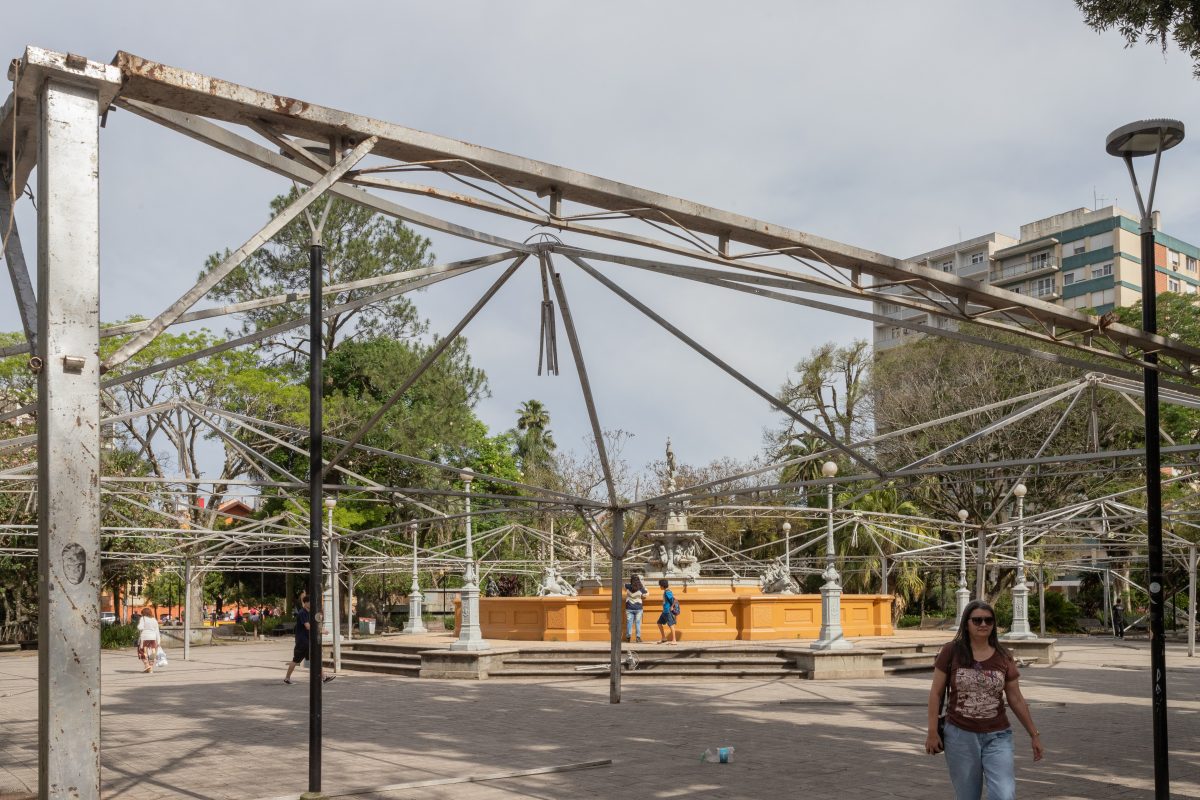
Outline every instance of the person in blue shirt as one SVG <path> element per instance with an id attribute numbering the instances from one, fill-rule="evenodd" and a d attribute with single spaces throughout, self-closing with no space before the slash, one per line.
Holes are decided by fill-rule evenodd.
<path id="1" fill-rule="evenodd" d="M 664 590 L 663 601 L 663 609 L 657 621 L 660 632 L 660 644 L 664 643 L 672 645 L 676 644 L 676 636 L 675 627 L 679 610 L 679 606 L 674 594 L 669 588 L 669 582 L 665 578 L 659 580 L 659 587 Z"/>
<path id="2" fill-rule="evenodd" d="M 293 683 L 291 677 L 296 667 L 309 657 L 311 615 L 307 594 L 302 594 L 300 600 L 300 606 L 296 611 L 295 643 L 292 658 L 288 665 L 284 683 L 289 685 Z M 334 679 L 336 675 L 322 676 L 322 681 L 326 683 Z"/>

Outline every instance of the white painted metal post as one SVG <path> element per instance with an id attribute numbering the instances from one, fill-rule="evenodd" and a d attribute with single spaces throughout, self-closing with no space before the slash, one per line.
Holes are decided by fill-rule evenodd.
<path id="1" fill-rule="evenodd" d="M 472 471 L 464 470 L 460 475 L 465 491 L 465 524 L 466 570 L 464 576 L 464 584 L 461 591 L 460 612 L 460 629 L 458 638 L 450 645 L 450 650 L 460 650 L 473 651 L 489 649 L 490 645 L 483 637 L 479 621 L 479 591 L 477 574 L 474 561 L 471 508 L 471 486 L 474 476 Z"/>
<path id="2" fill-rule="evenodd" d="M 193 575 L 191 558 L 187 558 L 184 564 L 184 610 L 183 615 L 184 661 L 190 660 L 192 605 L 192 591 Z"/>
<path id="3" fill-rule="evenodd" d="M 1189 584 L 1188 625 L 1188 657 L 1195 657 L 1197 584 L 1197 569 L 1198 563 L 1197 544 L 1192 544 L 1189 548 Z"/>
<path id="4" fill-rule="evenodd" d="M 38 337 L 42 367 L 38 377 L 38 541 L 39 553 L 38 752 L 39 798 L 98 798 L 100 794 L 100 697 L 99 596 L 101 581 L 100 549 L 99 300 L 99 206 L 98 187 L 100 98 L 97 87 L 64 82 L 51 73 L 40 87 L 38 155 Z"/>
<path id="5" fill-rule="evenodd" d="M 418 526 L 414 523 L 409 526 L 411 535 L 413 552 L 412 559 L 412 578 L 409 595 L 409 620 L 402 633 L 410 635 L 429 633 L 423 622 L 423 597 L 420 591 L 419 584 L 418 557 Z"/>
<path id="6" fill-rule="evenodd" d="M 1005 640 L 1020 640 L 1037 638 L 1030 629 L 1028 621 L 1028 587 L 1026 582 L 1024 554 L 1024 498 L 1028 489 L 1023 483 L 1019 483 L 1012 489 L 1012 494 L 1016 498 L 1018 522 L 1018 543 L 1016 576 L 1012 590 L 1012 619 L 1010 631 L 1001 638 Z"/>
<path id="7" fill-rule="evenodd" d="M 353 619 L 354 597 L 354 577 L 352 571 L 348 568 L 347 573 L 348 601 L 346 611 L 346 634 L 348 642 L 353 640 Z"/>
<path id="8" fill-rule="evenodd" d="M 334 497 L 328 497 L 323 501 L 327 511 L 328 521 L 327 525 L 329 538 L 330 556 L 330 583 L 332 590 L 331 602 L 332 606 L 331 613 L 334 671 L 339 673 L 341 669 L 340 617 L 340 589 L 339 546 L 334 537 L 333 518 L 333 511 L 337 501 Z"/>
<path id="9" fill-rule="evenodd" d="M 970 600 L 970 593 L 967 582 L 967 567 L 966 521 L 970 513 L 965 509 L 960 509 L 957 514 L 961 525 L 960 534 L 960 566 L 958 587 L 956 591 L 956 605 L 955 628 L 957 629 L 961 622 L 962 616 Z"/>
<path id="10" fill-rule="evenodd" d="M 822 600 L 822 618 L 818 639 L 810 646 L 815 650 L 847 650 L 853 647 L 852 643 L 844 638 L 840 612 L 840 601 L 842 590 L 839 573 L 836 568 L 833 529 L 833 503 L 834 485 L 831 481 L 827 489 L 827 517 L 826 550 L 827 566 L 822 576 L 826 581 L 820 589 Z M 839 471 L 836 462 L 829 461 L 822 465 L 822 473 L 827 478 L 833 479 Z"/>

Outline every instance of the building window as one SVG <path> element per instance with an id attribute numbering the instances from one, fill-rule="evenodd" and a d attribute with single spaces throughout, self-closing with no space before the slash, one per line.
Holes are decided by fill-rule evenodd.
<path id="1" fill-rule="evenodd" d="M 954 264 L 952 260 L 942 262 L 941 267 L 942 272 L 953 272 L 954 268 Z"/>
<path id="2" fill-rule="evenodd" d="M 986 259 L 985 253 L 981 252 L 977 252 L 970 255 L 970 262 L 972 265 L 976 265 L 984 263 Z"/>
<path id="3" fill-rule="evenodd" d="M 1073 249 L 1073 254 L 1077 255 L 1081 254 L 1085 252 L 1085 246 L 1081 244 L 1079 245 L 1075 245 Z"/>
<path id="4" fill-rule="evenodd" d="M 1175 293 L 1180 293 L 1180 281 L 1177 279 L 1169 278 L 1167 283 L 1168 285 L 1168 291 Z"/>
<path id="5" fill-rule="evenodd" d="M 1029 260 L 1031 270 L 1041 269 L 1047 266 L 1049 259 L 1049 252 L 1043 252 L 1031 256 Z"/>
<path id="6" fill-rule="evenodd" d="M 1013 286 L 1010 290 L 1014 293 L 1019 294 L 1023 294 L 1023 286 L 1017 285 L 1019 286 Z"/>
<path id="7" fill-rule="evenodd" d="M 1098 308 L 1102 306 L 1114 304 L 1114 289 L 1110 288 L 1102 291 L 1091 293 L 1091 306 Z"/>
<path id="8" fill-rule="evenodd" d="M 1113 266 L 1112 262 L 1108 262 L 1108 263 L 1097 265 L 1092 268 L 1092 278 L 1096 278 L 1110 276 L 1113 274 Z"/>
<path id="9" fill-rule="evenodd" d="M 1168 251 L 1169 262 L 1172 269 L 1178 270 L 1180 265 L 1180 253 L 1173 251 Z"/>
<path id="10" fill-rule="evenodd" d="M 1069 309 L 1077 310 L 1089 307 L 1088 296 L 1086 294 L 1070 298 L 1069 298 L 1064 301 L 1065 306 Z"/>
<path id="11" fill-rule="evenodd" d="M 1035 297 L 1043 297 L 1054 294 L 1055 288 L 1055 282 L 1053 276 L 1038 279 L 1034 281 L 1032 295 Z"/>
<path id="12" fill-rule="evenodd" d="M 1062 276 L 1063 278 L 1063 285 L 1065 286 L 1073 284 L 1077 280 L 1078 273 L 1074 271 L 1064 272 Z"/>
<path id="13" fill-rule="evenodd" d="M 1186 267 L 1187 271 L 1192 272 L 1197 272 L 1197 259 L 1190 256 L 1186 257 Z"/>
<path id="14" fill-rule="evenodd" d="M 129 586 L 129 593 L 130 597 L 141 597 L 143 592 L 143 583 L 141 578 L 137 578 L 130 581 Z"/>

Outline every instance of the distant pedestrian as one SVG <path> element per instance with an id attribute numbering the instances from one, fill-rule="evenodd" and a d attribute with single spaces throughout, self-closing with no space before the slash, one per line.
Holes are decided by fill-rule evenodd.
<path id="1" fill-rule="evenodd" d="M 660 631 L 660 638 L 659 643 L 676 644 L 676 634 L 675 627 L 680 608 L 674 594 L 669 588 L 669 582 L 665 578 L 659 580 L 659 587 L 664 590 L 663 601 L 663 609 L 658 619 L 657 624 Z"/>
<path id="2" fill-rule="evenodd" d="M 1122 598 L 1118 596 L 1112 608 L 1112 619 L 1114 635 L 1119 639 L 1123 639 L 1126 625 L 1123 602 Z"/>
<path id="3" fill-rule="evenodd" d="M 944 645 L 934 662 L 935 671 L 928 701 L 928 728 L 925 749 L 928 754 L 945 753 L 956 800 L 980 800 L 986 782 L 988 800 L 1013 800 L 1015 793 L 1012 729 L 1005 711 L 1004 698 L 1031 737 L 1034 762 L 1042 760 L 1043 747 L 1026 702 L 1019 688 L 1019 670 L 1013 657 L 998 643 L 994 608 L 977 599 L 966 606 L 954 641 Z M 944 741 L 938 730 L 939 713 L 944 695 L 946 699 Z"/>
<path id="4" fill-rule="evenodd" d="M 635 574 L 631 579 L 630 583 L 625 585 L 626 598 L 625 605 L 627 629 L 626 638 L 629 641 L 641 642 L 641 630 L 644 606 L 644 600 L 649 594 L 640 576 Z"/>
<path id="5" fill-rule="evenodd" d="M 144 673 L 152 673 L 157 657 L 158 645 L 160 637 L 159 625 L 151 608 L 147 607 L 142 610 L 137 629 L 139 633 L 138 642 L 138 657 L 144 665 Z"/>
<path id="6" fill-rule="evenodd" d="M 296 611 L 295 641 L 292 659 L 288 665 L 284 683 L 290 685 L 294 682 L 290 679 L 296 667 L 309 658 L 311 622 L 311 617 L 307 595 L 301 595 L 300 604 Z M 335 678 L 335 674 L 322 677 L 323 682 L 327 683 Z M 315 667 L 323 672 L 323 664 Z"/>

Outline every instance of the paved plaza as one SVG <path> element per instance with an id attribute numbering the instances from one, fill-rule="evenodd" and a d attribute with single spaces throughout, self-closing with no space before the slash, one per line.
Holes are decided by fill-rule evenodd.
<path id="1" fill-rule="evenodd" d="M 324 790 L 357 798 L 491 800 L 518 798 L 940 798 L 950 796 L 943 759 L 922 754 L 928 674 L 872 681 L 625 681 L 622 705 L 607 703 L 607 680 L 587 679 L 533 682 L 417 680 L 355 673 L 326 685 Z M 103 653 L 102 760 L 105 799 L 212 798 L 243 800 L 300 796 L 307 782 L 307 687 L 281 683 L 291 640 L 197 647 L 189 664 L 174 650 L 170 667 L 144 676 L 132 650 Z M 1063 638 L 1059 665 L 1025 670 L 1022 683 L 1047 746 L 1047 760 L 1034 766 L 1023 731 L 1016 734 L 1020 798 L 1151 798 L 1152 794 L 1148 643 Z M 27 798 L 36 787 L 37 658 L 33 653 L 0 655 L 0 799 Z M 1172 796 L 1200 797 L 1200 658 L 1189 660 L 1180 644 L 1168 646 Z M 609 759 L 611 766 L 481 782 L 381 791 L 376 788 L 431 779 L 487 775 Z M 700 753 L 709 746 L 734 746 L 734 764 L 701 764 Z"/>

